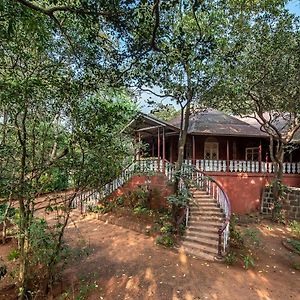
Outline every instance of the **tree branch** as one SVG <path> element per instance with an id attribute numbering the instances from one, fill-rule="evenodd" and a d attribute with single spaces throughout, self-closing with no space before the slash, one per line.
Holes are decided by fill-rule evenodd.
<path id="1" fill-rule="evenodd" d="M 14 0 L 17 2 L 31 9 L 42 13 L 51 17 L 57 12 L 67 12 L 84 15 L 89 15 L 106 16 L 110 16 L 117 15 L 114 13 L 102 11 L 98 12 L 95 12 L 81 8 L 77 8 L 69 6 L 63 5 L 59 6 L 55 6 L 47 8 L 42 7 L 37 4 L 34 2 L 29 1 L 25 0 Z M 116 14 L 120 16 L 120 13 Z"/>

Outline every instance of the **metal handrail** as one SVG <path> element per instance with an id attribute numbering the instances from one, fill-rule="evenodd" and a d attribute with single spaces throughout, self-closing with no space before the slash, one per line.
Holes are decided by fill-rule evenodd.
<path id="1" fill-rule="evenodd" d="M 193 178 L 195 173 L 200 174 L 200 178 L 202 182 L 202 188 L 216 199 L 218 203 L 224 211 L 225 215 L 225 219 L 223 223 L 218 230 L 219 239 L 218 244 L 218 256 L 222 256 L 222 234 L 223 236 L 223 249 L 225 253 L 228 241 L 229 233 L 229 225 L 231 214 L 231 204 L 228 196 L 218 181 L 196 168 L 194 165 L 183 165 L 183 170 L 190 169 L 186 175 L 192 179 L 198 185 L 199 178 L 198 174 L 196 180 Z M 208 181 L 215 185 L 216 187 L 205 184 L 205 181 Z M 220 196 L 220 192 L 221 194 L 223 197 Z"/>

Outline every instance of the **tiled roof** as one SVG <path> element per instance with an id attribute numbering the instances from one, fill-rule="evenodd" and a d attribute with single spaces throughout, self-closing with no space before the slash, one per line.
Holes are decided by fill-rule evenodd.
<path id="1" fill-rule="evenodd" d="M 190 122 L 188 130 L 189 134 L 215 135 L 230 136 L 239 136 L 260 137 L 264 137 L 268 136 L 258 128 L 233 116 L 224 113 L 216 110 L 210 109 L 200 111 L 190 116 Z M 179 116 L 168 122 L 174 126 L 180 127 L 180 116 Z"/>

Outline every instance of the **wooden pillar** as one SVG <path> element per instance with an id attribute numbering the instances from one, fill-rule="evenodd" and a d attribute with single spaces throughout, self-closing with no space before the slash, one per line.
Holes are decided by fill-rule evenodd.
<path id="1" fill-rule="evenodd" d="M 157 149 L 158 163 L 158 171 L 160 171 L 160 129 L 158 126 L 158 132 L 157 143 L 158 151 Z"/>
<path id="2" fill-rule="evenodd" d="M 137 142 L 138 142 L 137 134 L 135 131 L 134 138 L 135 143 L 134 148 L 134 160 L 137 161 L 138 159 L 138 151 L 136 147 Z"/>
<path id="3" fill-rule="evenodd" d="M 141 134 L 139 131 L 138 136 L 138 141 L 139 145 L 138 154 L 138 159 L 141 160 L 141 150 L 140 146 L 141 142 Z"/>
<path id="4" fill-rule="evenodd" d="M 195 137 L 193 134 L 192 139 L 192 159 L 193 165 L 196 165 L 195 150 Z"/>
<path id="5" fill-rule="evenodd" d="M 262 170 L 262 146 L 261 141 L 260 139 L 259 152 L 259 172 L 263 171 Z"/>
<path id="6" fill-rule="evenodd" d="M 172 139 L 170 143 L 169 141 L 170 149 L 170 157 L 169 160 L 171 164 L 173 161 L 173 144 Z M 169 140 L 170 142 L 170 138 L 169 136 Z"/>
<path id="7" fill-rule="evenodd" d="M 163 165 L 162 163 L 163 169 L 163 173 L 165 173 L 165 158 L 166 160 L 165 153 L 165 129 L 163 126 L 163 150 L 162 148 L 163 154 Z"/>
<path id="8" fill-rule="evenodd" d="M 227 138 L 226 156 L 226 171 L 229 172 L 229 165 L 230 161 L 229 150 L 229 141 Z"/>
<path id="9" fill-rule="evenodd" d="M 151 156 L 154 157 L 155 156 L 154 145 L 155 147 L 154 142 L 154 138 L 152 138 L 152 152 Z"/>

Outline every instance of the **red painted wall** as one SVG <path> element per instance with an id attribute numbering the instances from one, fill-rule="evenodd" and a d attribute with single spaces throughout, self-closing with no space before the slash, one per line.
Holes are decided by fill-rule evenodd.
<path id="1" fill-rule="evenodd" d="M 168 178 L 162 174 L 151 176 L 134 176 L 124 185 L 118 189 L 114 192 L 112 194 L 109 198 L 111 199 L 115 199 L 130 191 L 137 189 L 139 187 L 147 185 L 147 180 L 149 180 L 148 184 L 151 190 L 157 190 L 153 193 L 153 197 L 150 204 L 151 208 L 156 209 L 163 207 L 166 207 L 167 203 L 167 197 L 173 194 L 173 187 L 168 184 Z"/>
<path id="2" fill-rule="evenodd" d="M 260 210 L 260 204 L 263 187 L 267 184 L 271 183 L 273 176 L 262 173 L 252 174 L 254 173 L 216 173 L 210 172 L 209 175 L 216 179 L 221 185 L 223 187 L 229 198 L 232 206 L 232 211 L 235 213 L 243 214 L 252 212 Z M 300 176 L 292 174 L 285 174 L 284 177 L 284 183 L 289 186 L 300 187 Z"/>
<path id="3" fill-rule="evenodd" d="M 211 176 L 221 184 L 229 198 L 232 206 L 232 210 L 234 213 L 243 214 L 259 211 L 262 192 L 264 186 L 271 183 L 273 178 L 272 174 L 258 173 L 229 173 L 207 172 L 207 174 Z M 159 190 L 159 194 L 154 194 L 156 195 L 151 202 L 151 208 L 155 209 L 166 206 L 166 198 L 173 193 L 173 189 L 168 183 L 167 177 L 162 174 L 158 175 L 152 176 L 135 176 L 127 183 L 116 191 L 110 196 L 110 199 L 116 198 L 123 195 L 123 194 L 134 190 L 140 186 L 146 186 L 146 180 L 149 179 L 150 181 L 149 185 L 151 189 L 155 189 Z M 300 176 L 296 174 L 285 174 L 283 180 L 286 185 L 296 187 L 300 187 Z"/>

